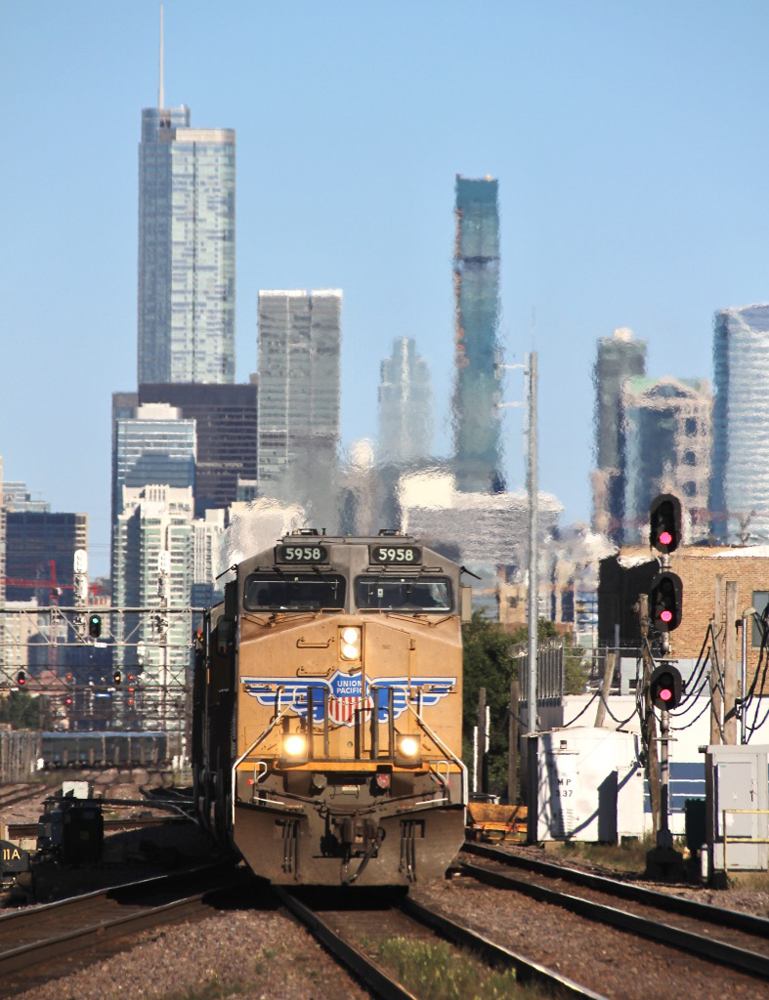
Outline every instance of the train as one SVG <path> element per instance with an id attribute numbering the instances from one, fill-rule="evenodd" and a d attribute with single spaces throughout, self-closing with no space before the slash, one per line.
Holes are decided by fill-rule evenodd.
<path id="1" fill-rule="evenodd" d="M 462 621 L 468 618 L 470 588 L 461 583 L 462 568 L 410 535 L 387 531 L 367 537 L 332 536 L 304 528 L 233 567 L 235 578 L 224 586 L 224 600 L 207 611 L 196 641 L 191 751 L 195 807 L 200 820 L 221 845 L 237 853 L 255 874 L 282 885 L 406 886 L 445 873 L 464 841 L 468 772 L 462 760 Z"/>

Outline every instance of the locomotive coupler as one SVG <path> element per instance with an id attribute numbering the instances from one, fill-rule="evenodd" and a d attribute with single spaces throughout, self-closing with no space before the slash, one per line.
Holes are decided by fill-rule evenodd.
<path id="1" fill-rule="evenodd" d="M 356 813 L 345 818 L 338 823 L 338 838 L 344 848 L 346 857 L 357 857 L 370 853 L 375 853 L 384 836 L 384 832 L 375 820 L 368 818 L 362 818 Z"/>

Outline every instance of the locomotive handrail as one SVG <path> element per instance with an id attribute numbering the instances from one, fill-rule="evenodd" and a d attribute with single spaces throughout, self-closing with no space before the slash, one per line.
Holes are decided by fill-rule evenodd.
<path id="1" fill-rule="evenodd" d="M 254 774 L 253 781 L 255 788 L 259 783 L 260 781 L 267 777 L 269 770 L 267 763 L 263 760 L 258 760 L 254 762 Z M 257 766 L 261 768 L 258 776 L 256 772 Z"/>
<path id="2" fill-rule="evenodd" d="M 468 800 L 468 770 L 463 761 L 459 758 L 447 747 L 427 724 L 411 703 L 407 698 L 407 706 L 416 718 L 419 724 L 441 750 L 459 767 L 462 777 L 462 799 L 465 804 Z"/>
<path id="3" fill-rule="evenodd" d="M 231 778 L 231 783 L 232 793 L 231 797 L 232 807 L 232 820 L 233 826 L 235 821 L 235 810 L 237 795 L 237 770 L 239 766 L 253 751 L 272 730 L 280 719 L 286 714 L 293 705 L 293 701 L 287 704 L 272 720 L 269 725 L 251 745 L 234 763 L 232 767 Z"/>
<path id="4" fill-rule="evenodd" d="M 333 643 L 333 637 L 331 637 L 325 642 L 305 642 L 303 635 L 297 639 L 296 646 L 301 649 L 328 649 Z"/>
<path id="5" fill-rule="evenodd" d="M 434 768 L 439 780 L 445 787 L 449 787 L 450 777 L 450 765 L 448 760 L 441 760 L 434 762 L 427 760 L 429 769 L 433 769 L 433 764 L 438 765 Z M 440 772 L 439 767 L 440 764 L 445 764 L 446 768 L 446 777 L 444 779 Z"/>

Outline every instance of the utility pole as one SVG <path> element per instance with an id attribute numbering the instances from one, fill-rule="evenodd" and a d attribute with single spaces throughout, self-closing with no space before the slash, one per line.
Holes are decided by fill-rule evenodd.
<path id="1" fill-rule="evenodd" d="M 486 692 L 485 687 L 480 687 L 478 695 L 478 773 L 479 777 L 478 786 L 480 792 L 485 794 L 488 790 L 488 780 L 487 747 L 488 742 Z"/>
<path id="2" fill-rule="evenodd" d="M 714 612 L 711 628 L 712 658 L 710 673 L 710 689 L 711 705 L 710 728 L 710 745 L 718 745 L 722 743 L 722 713 L 723 701 L 720 683 L 721 665 L 723 657 L 719 655 L 723 648 L 722 633 L 724 619 L 723 608 L 724 578 L 722 574 L 718 574 L 715 581 Z"/>
<path id="3" fill-rule="evenodd" d="M 77 549 L 74 554 L 74 605 L 77 610 L 74 622 L 76 636 L 80 640 L 86 636 L 86 611 L 88 595 L 88 558 L 87 551 L 83 549 Z"/>
<path id="4" fill-rule="evenodd" d="M 646 766 L 655 842 L 659 828 L 661 797 L 656 722 L 650 694 L 650 680 L 654 665 L 650 652 L 648 643 L 649 621 L 648 596 L 641 593 L 637 606 L 642 642 L 644 714 L 644 725 L 643 740 L 646 750 Z"/>
<path id="5" fill-rule="evenodd" d="M 518 797 L 518 751 L 519 729 L 518 721 L 520 693 L 520 686 L 518 680 L 512 680 L 510 684 L 510 695 L 508 729 L 508 801 L 510 805 L 515 805 Z"/>
<path id="6" fill-rule="evenodd" d="M 736 624 L 738 620 L 738 583 L 734 581 L 726 581 L 726 609 L 724 675 L 724 745 L 737 745 L 737 702 L 738 656 Z"/>
<path id="7" fill-rule="evenodd" d="M 529 554 L 528 649 L 528 730 L 530 735 L 538 732 L 537 705 L 538 610 L 538 469 L 537 406 L 537 353 L 532 351 L 529 356 L 528 466 L 527 473 L 527 487 L 529 502 Z"/>
<path id="8" fill-rule="evenodd" d="M 159 552 L 158 557 L 158 587 L 159 607 L 157 621 L 161 651 L 161 698 L 160 711 L 164 730 L 167 726 L 167 705 L 168 683 L 168 627 L 169 623 L 168 610 L 170 603 L 170 551 L 166 549 Z"/>

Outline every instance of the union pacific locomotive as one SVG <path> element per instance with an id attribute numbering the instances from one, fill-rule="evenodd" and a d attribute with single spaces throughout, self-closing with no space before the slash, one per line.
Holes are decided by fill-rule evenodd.
<path id="1" fill-rule="evenodd" d="M 305 529 L 233 567 L 237 578 L 226 585 L 224 602 L 209 610 L 199 641 L 193 695 L 193 764 L 197 809 L 202 821 L 221 843 L 237 851 L 255 873 L 281 884 L 405 885 L 443 873 L 463 842 L 468 773 L 461 759 L 462 674 L 461 602 L 470 590 L 460 586 L 460 567 L 409 536 L 388 532 L 374 537 L 329 537 Z"/>

